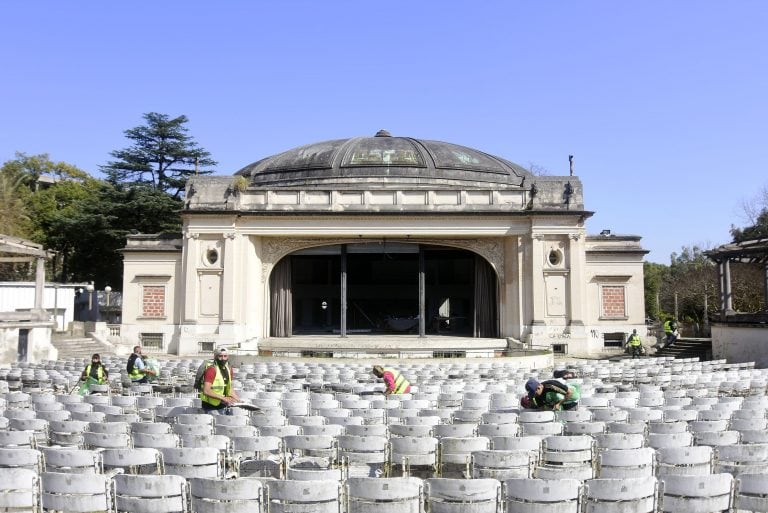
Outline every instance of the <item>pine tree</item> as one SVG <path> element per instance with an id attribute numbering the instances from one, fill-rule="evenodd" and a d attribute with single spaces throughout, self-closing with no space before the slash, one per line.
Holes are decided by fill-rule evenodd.
<path id="1" fill-rule="evenodd" d="M 116 158 L 101 168 L 111 183 L 116 184 L 149 186 L 154 189 L 168 194 L 176 200 L 182 195 L 188 177 L 196 173 L 201 174 L 209 174 L 214 171 L 210 168 L 218 164 L 211 157 L 209 152 L 199 146 L 187 132 L 188 118 L 184 115 L 171 119 L 168 115 L 152 112 L 143 115 L 146 124 L 125 131 L 126 137 L 134 142 L 131 147 L 111 152 L 111 156 Z"/>

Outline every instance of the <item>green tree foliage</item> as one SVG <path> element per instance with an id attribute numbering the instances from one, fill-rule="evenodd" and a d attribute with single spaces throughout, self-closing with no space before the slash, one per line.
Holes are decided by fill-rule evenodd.
<path id="1" fill-rule="evenodd" d="M 744 203 L 742 207 L 749 224 L 743 228 L 739 228 L 732 226 L 730 232 L 734 242 L 741 242 L 747 240 L 761 238 L 768 238 L 768 186 L 765 186 L 755 198 Z"/>
<path id="2" fill-rule="evenodd" d="M 166 193 L 176 199 L 181 198 L 188 177 L 195 174 L 196 165 L 200 174 L 209 174 L 213 171 L 207 168 L 215 166 L 217 161 L 212 160 L 209 152 L 200 147 L 187 132 L 188 118 L 184 115 L 171 119 L 168 115 L 152 112 L 143 115 L 146 124 L 125 131 L 125 136 L 133 142 L 132 147 L 114 151 L 110 154 L 115 159 L 101 168 L 112 184 L 123 184 L 135 186 L 147 186 Z"/>
<path id="3" fill-rule="evenodd" d="M 716 314 L 718 310 L 717 266 L 704 253 L 705 249 L 695 246 L 683 247 L 680 254 L 675 253 L 671 254 L 671 263 L 666 285 L 662 291 L 661 302 L 664 310 L 670 314 L 674 313 L 674 297 L 677 293 L 678 315 L 681 320 L 701 325 L 707 317 Z M 707 310 L 703 310 L 706 296 Z"/>
<path id="4" fill-rule="evenodd" d="M 30 236 L 31 226 L 25 200 L 29 194 L 29 190 L 26 185 L 28 177 L 24 172 L 7 162 L 0 168 L 0 217 L 2 224 L 1 232 L 7 235 L 25 238 Z"/>
<path id="5" fill-rule="evenodd" d="M 741 242 L 746 240 L 762 238 L 768 238 L 768 208 L 764 208 L 758 215 L 753 225 L 742 228 L 731 227 L 731 234 L 734 242 Z"/>
<path id="6" fill-rule="evenodd" d="M 667 280 L 669 272 L 668 266 L 650 262 L 644 262 L 645 309 L 646 317 L 656 320 L 661 319 L 662 314 L 659 308 L 659 301 L 663 285 Z"/>

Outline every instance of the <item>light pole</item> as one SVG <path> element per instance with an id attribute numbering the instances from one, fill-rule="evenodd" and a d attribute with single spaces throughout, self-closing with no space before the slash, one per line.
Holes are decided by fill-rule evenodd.
<path id="1" fill-rule="evenodd" d="M 88 292 L 88 314 L 89 320 L 91 316 L 92 304 L 92 294 L 94 290 L 94 286 L 93 283 L 89 283 L 86 287 L 86 291 Z"/>
<path id="2" fill-rule="evenodd" d="M 107 285 L 104 289 L 104 291 L 106 295 L 106 307 L 108 308 L 110 305 L 110 298 L 112 290 L 111 286 Z"/>

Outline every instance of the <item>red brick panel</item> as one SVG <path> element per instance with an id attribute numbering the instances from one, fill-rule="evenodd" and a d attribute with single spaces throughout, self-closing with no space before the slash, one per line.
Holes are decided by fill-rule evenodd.
<path id="1" fill-rule="evenodd" d="M 165 318 L 165 287 L 161 285 L 155 286 L 145 285 L 143 288 L 142 311 L 142 316 L 152 318 Z"/>
<path id="2" fill-rule="evenodd" d="M 622 318 L 626 317 L 625 306 L 625 287 L 621 286 L 602 286 L 602 305 L 603 317 L 612 318 L 620 317 Z"/>

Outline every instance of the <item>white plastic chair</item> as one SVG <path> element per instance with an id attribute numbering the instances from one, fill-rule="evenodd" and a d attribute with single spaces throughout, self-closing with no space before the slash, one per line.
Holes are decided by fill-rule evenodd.
<path id="1" fill-rule="evenodd" d="M 574 479 L 513 479 L 504 481 L 502 488 L 502 499 L 507 513 L 580 513 L 581 501 L 581 481 Z"/>
<path id="2" fill-rule="evenodd" d="M 423 484 L 420 478 L 381 478 L 351 477 L 344 484 L 345 509 L 346 513 L 420 513 L 423 497 Z"/>
<path id="3" fill-rule="evenodd" d="M 12 511 L 22 513 L 39 513 L 41 510 L 41 494 L 40 481 L 38 473 L 29 469 L 17 468 L 0 468 L 0 510 L 5 511 Z"/>
<path id="4" fill-rule="evenodd" d="M 661 511 L 673 513 L 683 512 L 688 513 L 710 513 L 716 511 L 727 511 L 732 507 L 733 484 L 734 480 L 731 474 L 720 473 L 708 475 L 669 475 L 658 478 L 662 484 L 660 491 L 661 497 Z"/>
<path id="5" fill-rule="evenodd" d="M 138 475 L 118 474 L 114 476 L 116 504 L 118 511 L 137 513 L 173 513 L 189 511 L 188 496 L 188 485 L 186 479 L 177 475 Z"/>
<path id="6" fill-rule="evenodd" d="M 497 479 L 456 479 L 434 478 L 426 480 L 424 488 L 425 502 L 430 513 L 454 513 L 458 511 L 469 513 L 498 513 L 501 508 L 500 494 L 501 486 Z"/>
<path id="7" fill-rule="evenodd" d="M 658 485 L 655 477 L 650 476 L 642 478 L 612 479 L 594 479 L 586 481 L 584 489 L 584 513 L 590 513 L 652 513 L 656 513 Z"/>
<path id="8" fill-rule="evenodd" d="M 266 490 L 265 500 L 268 504 L 268 512 L 273 513 L 291 513 L 299 511 L 304 511 L 316 513 L 339 513 L 341 506 L 341 492 L 339 484 L 325 481 L 268 480 L 263 483 Z"/>
<path id="9" fill-rule="evenodd" d="M 266 508 L 262 481 L 257 478 L 241 477 L 236 479 L 223 480 L 212 478 L 192 478 L 188 480 L 191 498 L 191 511 L 198 513 L 264 513 Z"/>
<path id="10" fill-rule="evenodd" d="M 41 474 L 42 506 L 45 510 L 53 510 L 66 513 L 105 512 L 115 512 L 114 499 L 114 486 L 111 477 L 103 474 L 93 474 L 85 478 L 80 474 L 45 472 Z"/>

